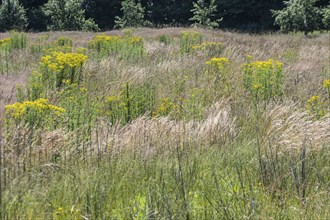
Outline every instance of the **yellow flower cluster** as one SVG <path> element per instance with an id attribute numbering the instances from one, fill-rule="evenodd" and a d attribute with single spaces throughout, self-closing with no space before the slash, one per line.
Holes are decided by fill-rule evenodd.
<path id="1" fill-rule="evenodd" d="M 205 63 L 206 65 L 218 68 L 222 68 L 231 63 L 229 61 L 227 58 L 222 57 L 220 58 L 213 58 Z"/>
<path id="2" fill-rule="evenodd" d="M 9 105 L 5 106 L 6 114 L 11 116 L 12 118 L 17 119 L 21 119 L 31 110 L 37 113 L 51 112 L 57 115 L 59 115 L 65 112 L 65 109 L 49 104 L 47 99 L 40 98 L 40 99 L 33 101 L 26 101 L 22 103 L 18 102 L 11 105 Z"/>
<path id="3" fill-rule="evenodd" d="M 319 119 L 324 116 L 326 112 L 324 108 L 324 103 L 321 101 L 320 96 L 312 96 L 307 102 L 307 103 L 306 107 L 308 111 L 314 115 L 316 119 Z"/>
<path id="4" fill-rule="evenodd" d="M 122 38 L 119 36 L 113 36 L 101 35 L 97 35 L 99 36 L 95 36 L 94 41 L 107 42 L 115 42 L 120 40 Z"/>
<path id="5" fill-rule="evenodd" d="M 65 68 L 74 69 L 78 67 L 81 67 L 86 61 L 88 57 L 86 55 L 77 53 L 69 53 L 57 52 L 53 52 L 51 55 L 47 55 L 43 57 L 42 58 L 42 66 L 46 67 L 48 69 L 54 72 L 60 72 L 64 70 Z"/>
<path id="6" fill-rule="evenodd" d="M 163 115 L 163 116 L 167 115 L 173 110 L 178 107 L 169 99 L 171 98 L 164 98 L 162 99 L 160 104 L 155 112 L 153 112 L 153 116 L 159 115 Z"/>
<path id="7" fill-rule="evenodd" d="M 318 103 L 320 103 L 320 97 L 318 96 L 313 96 L 307 101 L 307 105 L 309 106 L 314 105 Z"/>
<path id="8" fill-rule="evenodd" d="M 283 63 L 269 59 L 265 61 L 258 61 L 250 62 L 254 58 L 247 54 L 247 62 L 244 66 L 244 86 L 256 100 L 268 100 L 282 95 L 283 79 Z"/>
<path id="9" fill-rule="evenodd" d="M 144 44 L 143 39 L 140 37 L 132 36 L 134 37 L 129 37 L 129 43 L 134 45 L 143 46 Z"/>
<path id="10" fill-rule="evenodd" d="M 330 90 L 330 79 L 326 79 L 328 80 L 324 80 L 323 86 L 325 87 L 323 88 Z"/>
<path id="11" fill-rule="evenodd" d="M 0 46 L 9 44 L 11 41 L 11 39 L 10 38 L 6 38 L 2 40 L 0 40 Z"/>
<path id="12" fill-rule="evenodd" d="M 278 61 L 274 61 L 273 59 L 270 59 L 266 61 L 255 61 L 251 63 L 248 64 L 248 68 L 256 70 L 263 70 L 278 69 L 282 69 L 283 67 L 283 63 Z"/>
<path id="13" fill-rule="evenodd" d="M 124 44 L 129 44 L 134 45 L 143 46 L 144 44 L 142 37 L 138 37 L 134 36 L 133 37 L 127 36 L 121 37 L 123 36 L 112 36 L 102 35 L 98 35 L 88 44 L 93 47 L 101 43 L 101 44 L 103 43 L 114 44 L 118 46 Z"/>

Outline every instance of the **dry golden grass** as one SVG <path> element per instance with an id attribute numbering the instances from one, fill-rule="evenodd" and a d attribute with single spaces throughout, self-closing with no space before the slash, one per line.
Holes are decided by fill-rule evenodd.
<path id="1" fill-rule="evenodd" d="M 263 137 L 264 143 L 266 146 L 270 140 L 274 147 L 277 147 L 279 151 L 287 152 L 288 151 L 295 151 L 299 152 L 305 144 L 309 150 L 316 151 L 330 143 L 330 116 L 329 114 L 323 117 L 319 120 L 317 120 L 311 115 L 304 111 L 299 110 L 295 105 L 279 105 L 274 107 L 265 113 L 264 118 L 266 122 L 265 132 Z"/>

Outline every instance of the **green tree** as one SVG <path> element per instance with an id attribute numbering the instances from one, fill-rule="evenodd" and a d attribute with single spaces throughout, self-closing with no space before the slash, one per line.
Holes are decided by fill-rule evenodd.
<path id="1" fill-rule="evenodd" d="M 111 29 L 114 27 L 115 23 L 115 17 L 119 15 L 120 14 L 121 2 L 120 0 L 85 0 L 83 4 L 83 6 L 85 10 L 86 16 L 89 18 L 93 18 L 93 19 L 98 25 L 101 29 Z"/>
<path id="2" fill-rule="evenodd" d="M 122 17 L 120 17 L 116 16 L 115 21 L 115 28 L 136 27 L 145 26 L 149 23 L 144 19 L 145 13 L 145 9 L 141 4 L 140 2 L 136 2 L 135 0 L 123 0 L 121 3 L 122 7 L 121 8 L 122 13 L 123 13 Z"/>
<path id="3" fill-rule="evenodd" d="M 330 6 L 327 7 L 322 10 L 322 19 L 323 25 L 325 29 L 330 30 Z"/>
<path id="4" fill-rule="evenodd" d="M 27 21 L 26 12 L 24 8 L 18 1 L 19 0 L 4 0 L 0 7 L 0 31 L 6 31 L 14 29 L 19 30 L 24 30 L 27 25 Z"/>
<path id="5" fill-rule="evenodd" d="M 47 26 L 46 19 L 45 15 L 42 10 L 42 6 L 49 0 L 19 0 L 26 10 L 26 14 L 28 19 L 28 23 L 27 28 L 28 30 L 39 31 L 43 31 L 47 30 Z"/>
<path id="6" fill-rule="evenodd" d="M 193 3 L 193 9 L 190 11 L 193 12 L 193 17 L 188 20 L 190 20 L 195 22 L 195 25 L 197 25 L 209 28 L 215 28 L 219 27 L 219 21 L 220 23 L 222 19 L 218 19 L 214 21 L 213 21 L 210 19 L 216 15 L 213 13 L 217 12 L 217 6 L 215 2 L 215 0 L 211 0 L 209 4 L 207 4 L 205 0 L 196 0 L 198 1 Z"/>
<path id="7" fill-rule="evenodd" d="M 273 10 L 272 12 L 275 19 L 275 24 L 279 26 L 282 31 L 286 32 L 295 31 L 293 32 L 299 31 L 303 31 L 307 35 L 308 33 L 318 29 L 320 25 L 320 21 L 321 17 L 320 10 L 319 8 L 315 7 L 316 0 L 291 0 L 285 2 L 286 6 L 283 10 Z"/>
<path id="8" fill-rule="evenodd" d="M 81 0 L 50 0 L 44 5 L 43 10 L 45 14 L 49 19 L 50 22 L 48 23 L 47 28 L 50 30 L 78 30 L 93 31 L 97 31 L 98 27 L 92 19 L 85 19 L 85 12 L 82 8 L 82 4 Z"/>

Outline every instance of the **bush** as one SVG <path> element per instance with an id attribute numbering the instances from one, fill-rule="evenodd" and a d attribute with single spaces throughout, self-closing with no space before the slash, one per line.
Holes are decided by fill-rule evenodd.
<path id="1" fill-rule="evenodd" d="M 209 5 L 207 7 L 207 3 L 206 5 L 205 0 L 197 0 L 199 1 L 193 3 L 194 8 L 191 11 L 194 15 L 190 20 L 195 22 L 195 25 L 199 25 L 203 27 L 210 28 L 217 28 L 222 19 L 219 19 L 215 21 L 211 21 L 211 17 L 213 17 L 215 12 L 217 12 L 217 6 L 215 2 L 215 0 L 211 0 Z"/>
<path id="2" fill-rule="evenodd" d="M 8 1 L 3 1 L 3 2 L 0 7 L 0 31 L 6 31 L 15 29 L 18 30 L 22 30 L 26 28 L 27 22 L 26 12 L 24 8 L 19 2 L 18 0 L 6 0 Z"/>
<path id="3" fill-rule="evenodd" d="M 327 7 L 322 10 L 322 20 L 324 28 L 329 30 L 330 28 L 330 6 Z"/>
<path id="4" fill-rule="evenodd" d="M 281 10 L 273 10 L 272 12 L 275 19 L 275 24 L 279 26 L 282 31 L 286 32 L 295 31 L 293 32 L 299 31 L 303 31 L 307 35 L 308 33 L 318 29 L 320 25 L 321 17 L 320 10 L 314 6 L 316 1 L 314 0 L 292 0 L 285 2 L 287 6 Z"/>
<path id="5" fill-rule="evenodd" d="M 50 0 L 44 5 L 43 10 L 46 16 L 49 18 L 50 22 L 46 27 L 50 30 L 77 30 L 94 31 L 98 31 L 99 29 L 97 25 L 92 19 L 85 19 L 85 11 L 81 7 L 81 0 L 68 0 L 70 1 L 62 0 Z"/>
<path id="6" fill-rule="evenodd" d="M 116 17 L 115 24 L 116 22 L 115 28 L 135 27 L 139 27 L 148 25 L 148 23 L 144 18 L 145 9 L 146 8 L 142 7 L 141 3 L 136 3 L 135 0 L 123 0 L 122 3 L 121 12 L 122 10 L 123 16 L 121 17 Z"/>

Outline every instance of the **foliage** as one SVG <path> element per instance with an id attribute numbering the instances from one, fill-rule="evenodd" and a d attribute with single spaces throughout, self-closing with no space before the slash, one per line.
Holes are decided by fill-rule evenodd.
<path id="1" fill-rule="evenodd" d="M 88 57 L 84 54 L 74 53 L 52 52 L 51 54 L 46 56 L 42 57 L 42 61 L 41 65 L 42 71 L 43 76 L 42 77 L 44 82 L 47 82 L 50 86 L 54 88 L 62 86 L 63 81 L 67 81 L 71 84 L 80 82 L 82 77 L 82 68 L 85 63 Z"/>
<path id="2" fill-rule="evenodd" d="M 106 116 L 112 124 L 120 123 L 124 124 L 128 123 L 137 118 L 147 114 L 151 115 L 155 107 L 155 88 L 151 85 L 147 84 L 135 86 L 131 86 L 127 83 L 123 85 L 121 89 L 117 95 L 111 96 L 106 97 L 105 103 L 105 107 L 104 111 Z"/>
<path id="3" fill-rule="evenodd" d="M 99 103 L 98 105 L 99 100 L 96 98 L 91 100 L 89 96 L 89 92 L 87 88 L 83 86 L 79 85 L 75 83 L 71 83 L 67 80 L 64 81 L 62 86 L 57 94 L 59 103 L 62 107 L 66 109 L 66 110 L 63 116 L 65 118 L 67 131 L 75 131 L 78 129 L 85 128 L 88 133 L 90 130 L 98 113 Z M 87 139 L 90 137 L 83 137 Z"/>
<path id="4" fill-rule="evenodd" d="M 164 34 L 160 36 L 159 37 L 159 42 L 163 43 L 164 45 L 168 45 L 174 40 L 172 39 L 171 38 L 171 37 Z"/>
<path id="5" fill-rule="evenodd" d="M 102 57 L 112 55 L 117 55 L 121 59 L 131 59 L 138 58 L 144 55 L 145 54 L 144 41 L 141 37 L 131 36 L 125 36 L 123 37 L 119 36 L 115 36 L 97 35 L 93 40 L 89 42 L 89 47 L 94 50 L 98 53 L 99 57 Z"/>
<path id="6" fill-rule="evenodd" d="M 306 107 L 309 112 L 313 115 L 314 115 L 316 119 L 320 119 L 322 117 L 326 114 L 324 107 L 324 103 L 321 101 L 320 96 L 312 96 L 307 102 L 307 103 Z"/>
<path id="7" fill-rule="evenodd" d="M 180 43 L 180 49 L 181 53 L 189 53 L 193 51 L 194 50 L 193 46 L 200 44 L 202 44 L 203 40 L 203 37 L 202 33 L 197 32 L 193 32 L 183 31 L 185 32 L 181 32 Z"/>
<path id="8" fill-rule="evenodd" d="M 43 10 L 45 14 L 49 19 L 50 22 L 47 26 L 49 30 L 76 30 L 95 31 L 99 30 L 97 26 L 92 19 L 85 19 L 85 11 L 81 7 L 81 0 L 68 0 L 70 1 L 62 0 L 50 0 L 44 5 Z"/>
<path id="9" fill-rule="evenodd" d="M 65 112 L 65 109 L 49 104 L 47 99 L 41 99 L 43 98 L 33 101 L 25 101 L 21 103 L 19 102 L 9 105 L 5 106 L 7 118 L 7 123 L 9 123 L 13 120 L 17 125 L 21 122 L 26 123 L 31 126 L 42 126 L 47 125 L 47 123 L 51 122 L 58 116 Z"/>
<path id="10" fill-rule="evenodd" d="M 203 52 L 207 54 L 209 56 L 216 56 L 220 55 L 223 50 L 223 44 L 219 42 L 206 41 L 208 42 L 203 42 L 203 43 L 192 46 L 192 49 L 196 52 Z"/>
<path id="11" fill-rule="evenodd" d="M 22 60 L 28 60 L 27 64 L 5 76 L 1 76 L 1 103 L 5 103 L 4 116 L 1 120 L 0 163 L 0 219 L 270 219 L 329 219 L 330 213 L 329 185 L 330 171 L 329 101 L 325 95 L 329 90 L 330 84 L 327 72 L 327 33 L 321 33 L 317 39 L 273 34 L 260 36 L 218 31 L 192 32 L 188 29 L 182 33 L 176 29 L 156 30 L 138 30 L 143 37 L 134 36 L 132 30 L 123 30 L 123 36 L 114 36 L 74 33 L 27 34 L 28 44 L 25 48 L 8 50 L 8 64 L 18 66 Z M 9 79 L 18 79 L 23 85 L 17 87 L 16 100 L 14 92 L 5 84 L 13 84 Z M 0 39 L 0 47 L 4 50 L 11 45 L 11 39 Z M 276 59 L 285 60 L 288 52 L 296 56 L 284 65 Z M 31 54 L 31 44 L 40 44 L 39 52 Z M 265 104 L 264 110 L 255 114 L 255 104 Z M 246 52 L 251 52 L 259 61 L 254 61 L 250 56 L 244 61 Z M 320 95 L 307 101 L 314 91 L 319 91 Z M 306 71 L 306 55 L 308 55 L 308 68 L 314 71 Z M 170 46 L 162 45 L 168 40 Z M 163 43 L 159 42 L 161 34 Z"/>
<path id="12" fill-rule="evenodd" d="M 244 80 L 244 86 L 257 104 L 260 101 L 265 101 L 269 102 L 272 99 L 277 98 L 282 96 L 283 92 L 283 63 L 270 59 L 266 61 L 259 61 L 249 62 L 253 58 L 249 56 L 247 62 L 244 66 L 244 70 L 243 74 Z"/>
<path id="13" fill-rule="evenodd" d="M 327 92 L 330 100 L 330 79 L 326 79 L 326 81 L 325 79 L 323 84 L 324 88 L 328 91 Z"/>
<path id="14" fill-rule="evenodd" d="M 24 30 L 27 24 L 27 21 L 26 12 L 24 8 L 19 2 L 18 0 L 4 0 L 0 6 L 0 31 L 19 30 Z"/>
<path id="15" fill-rule="evenodd" d="M 10 40 L 11 38 L 10 45 L 13 50 L 21 50 L 26 48 L 27 46 L 27 37 L 25 33 L 11 32 L 10 35 Z"/>
<path id="16" fill-rule="evenodd" d="M 210 1 L 209 5 L 206 4 L 206 0 L 196 0 L 198 1 L 193 3 L 194 8 L 190 11 L 192 11 L 194 15 L 190 20 L 195 22 L 195 25 L 197 25 L 208 28 L 215 28 L 219 27 L 219 21 L 220 23 L 222 19 L 218 19 L 214 21 L 211 21 L 211 18 L 214 17 L 214 13 L 217 12 L 217 5 L 215 1 L 216 0 L 210 0 Z"/>
<path id="17" fill-rule="evenodd" d="M 140 2 L 136 2 L 136 0 L 123 0 L 121 3 L 122 7 L 121 8 L 122 13 L 123 13 L 122 17 L 118 17 L 118 15 L 115 19 L 115 28 L 119 28 L 134 27 L 146 26 L 148 23 L 144 18 L 145 10 L 144 6 L 143 8 Z"/>
<path id="18" fill-rule="evenodd" d="M 12 59 L 13 59 L 12 53 L 18 50 L 22 50 L 26 48 L 27 46 L 27 38 L 25 33 L 18 33 L 13 31 L 11 32 L 10 33 L 10 38 L 7 38 L 0 40 L 0 73 L 2 74 L 9 73 L 9 71 L 15 67 L 12 63 Z"/>
<path id="19" fill-rule="evenodd" d="M 322 10 L 322 20 L 324 27 L 328 30 L 330 30 L 330 6 L 327 7 Z"/>
<path id="20" fill-rule="evenodd" d="M 280 26 L 281 30 L 286 32 L 293 31 L 303 31 L 306 35 L 310 32 L 312 32 L 320 27 L 320 11 L 315 5 L 316 0 L 291 0 L 286 2 L 286 7 L 281 10 L 276 10 L 272 11 L 275 18 L 275 24 Z"/>
<path id="21" fill-rule="evenodd" d="M 228 66 L 230 65 L 229 59 L 222 57 L 220 58 L 213 58 L 208 61 L 205 63 L 207 67 L 206 74 L 206 75 L 209 79 L 209 84 L 216 83 L 217 85 L 215 86 L 218 91 L 219 89 L 219 93 L 224 94 L 227 96 L 230 96 L 231 87 L 230 80 L 230 75 L 228 70 Z"/>

